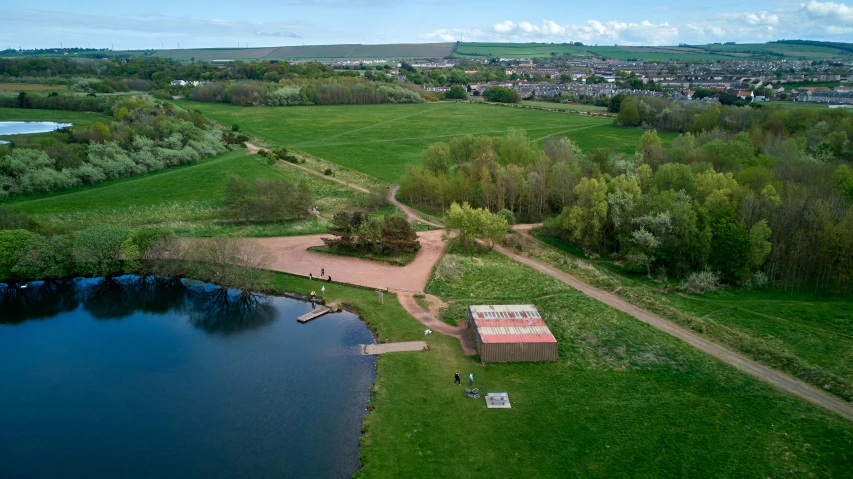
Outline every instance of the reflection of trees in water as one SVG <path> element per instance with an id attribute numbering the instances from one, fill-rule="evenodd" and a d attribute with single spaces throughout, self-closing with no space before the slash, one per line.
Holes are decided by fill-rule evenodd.
<path id="1" fill-rule="evenodd" d="M 276 318 L 276 310 L 268 296 L 237 291 L 222 287 L 212 287 L 206 286 L 200 287 L 193 287 L 188 290 L 188 297 L 190 304 L 186 311 L 192 324 L 211 333 L 230 334 L 246 330 L 258 328 L 270 323 Z"/>
<path id="2" fill-rule="evenodd" d="M 178 279 L 148 276 L 124 276 L 92 280 L 72 280 L 56 282 L 30 283 L 27 288 L 4 285 L 0 285 L 0 322 L 16 324 L 33 319 L 49 318 L 63 312 L 72 311 L 80 305 L 96 319 L 122 319 L 138 311 L 160 314 L 176 311 L 187 315 L 191 324 L 211 333 L 230 334 L 263 326 L 272 322 L 276 317 L 276 310 L 269 297 L 260 294 L 234 290 L 193 281 L 185 282 Z"/>
<path id="3" fill-rule="evenodd" d="M 77 308 L 79 302 L 76 297 L 76 283 L 71 280 L 62 280 L 28 284 L 26 288 L 22 288 L 17 285 L 4 283 L 0 284 L 0 324 L 15 324 L 27 321 L 52 317 L 63 312 L 72 311 Z"/>

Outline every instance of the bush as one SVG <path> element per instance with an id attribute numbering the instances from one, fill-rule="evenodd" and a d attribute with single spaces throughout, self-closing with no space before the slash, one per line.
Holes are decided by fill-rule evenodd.
<path id="1" fill-rule="evenodd" d="M 511 226 L 516 224 L 516 220 L 514 215 L 513 212 L 507 209 L 503 209 L 499 211 L 498 210 L 497 215 L 505 219 L 508 225 Z"/>
<path id="2" fill-rule="evenodd" d="M 458 85 L 453 85 L 444 95 L 446 99 L 468 99 L 468 93 L 465 87 Z"/>
<path id="3" fill-rule="evenodd" d="M 520 94 L 511 88 L 494 86 L 486 89 L 483 93 L 483 98 L 489 101 L 505 103 L 519 103 L 521 100 Z"/>
<path id="4" fill-rule="evenodd" d="M 329 176 L 334 176 L 334 173 L 332 169 L 331 168 L 327 168 L 324 172 L 324 175 Z"/>
<path id="5" fill-rule="evenodd" d="M 683 290 L 698 294 L 704 294 L 705 292 L 714 291 L 720 288 L 720 276 L 718 273 L 707 270 L 700 272 L 694 272 L 689 275 L 680 287 Z"/>
<path id="6" fill-rule="evenodd" d="M 13 269 L 20 253 L 30 241 L 38 235 L 22 229 L 17 230 L 8 230 L 0 231 L 0 281 L 14 279 L 13 274 Z"/>

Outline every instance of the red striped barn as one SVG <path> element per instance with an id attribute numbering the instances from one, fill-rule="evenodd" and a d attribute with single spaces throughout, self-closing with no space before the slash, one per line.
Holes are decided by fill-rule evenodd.
<path id="1" fill-rule="evenodd" d="M 472 331 L 476 347 L 483 362 L 557 361 L 557 341 L 534 305 L 471 305 L 468 312 L 469 327 Z"/>

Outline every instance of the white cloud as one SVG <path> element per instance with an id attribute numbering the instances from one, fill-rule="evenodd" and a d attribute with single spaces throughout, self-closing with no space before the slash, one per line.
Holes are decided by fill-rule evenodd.
<path id="1" fill-rule="evenodd" d="M 540 24 L 527 21 L 505 20 L 484 29 L 437 30 L 420 36 L 421 38 L 448 41 L 458 40 L 461 34 L 468 41 L 552 41 L 556 42 L 577 41 L 592 43 L 635 45 L 672 45 L 678 43 L 693 43 L 723 41 L 763 41 L 790 38 L 850 41 L 842 36 L 853 33 L 853 7 L 843 3 L 825 2 L 810 0 L 797 8 L 781 9 L 770 11 L 751 11 L 706 15 L 676 23 L 654 23 L 647 21 L 631 22 L 591 19 L 583 23 L 563 24 L 553 19 L 543 19 Z"/>

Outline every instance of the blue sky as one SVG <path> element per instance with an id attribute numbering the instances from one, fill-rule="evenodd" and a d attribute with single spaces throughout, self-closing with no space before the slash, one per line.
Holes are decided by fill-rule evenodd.
<path id="1" fill-rule="evenodd" d="M 704 2 L 699 6 L 656 0 L 637 1 L 613 0 L 596 2 L 481 0 L 348 0 L 256 0 L 237 2 L 148 0 L 144 2 L 34 0 L 20 3 L 4 0 L 0 4 L 0 46 L 35 48 L 74 46 L 111 47 L 117 49 L 174 48 L 180 43 L 181 48 L 353 43 L 387 43 L 451 41 L 528 41 L 551 42 L 580 41 L 591 44 L 670 45 L 680 43 L 703 43 L 725 41 L 750 42 L 797 38 L 853 42 L 853 0 L 849 4 L 815 0 L 796 2 Z"/>

